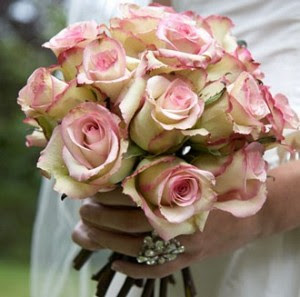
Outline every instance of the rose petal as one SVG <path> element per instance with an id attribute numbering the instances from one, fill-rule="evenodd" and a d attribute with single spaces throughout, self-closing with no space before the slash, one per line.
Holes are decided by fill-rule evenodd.
<path id="1" fill-rule="evenodd" d="M 97 186 L 79 182 L 70 177 L 67 169 L 64 164 L 62 157 L 63 143 L 62 137 L 60 131 L 60 127 L 54 128 L 54 130 L 51 138 L 46 148 L 41 153 L 41 155 L 38 161 L 37 167 L 43 170 L 53 177 L 55 180 L 54 190 L 55 190 L 61 194 L 66 194 L 68 197 L 82 199 L 93 195 L 99 190 L 99 186 Z"/>

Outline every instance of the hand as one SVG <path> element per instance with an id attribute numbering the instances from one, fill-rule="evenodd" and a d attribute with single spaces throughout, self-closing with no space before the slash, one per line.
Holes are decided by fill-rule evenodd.
<path id="1" fill-rule="evenodd" d="M 268 199 L 262 210 L 252 217 L 244 218 L 236 218 L 227 213 L 215 210 L 211 211 L 207 223 L 203 232 L 197 232 L 191 235 L 179 236 L 179 241 L 185 246 L 186 250 L 184 254 L 179 255 L 177 259 L 162 265 L 150 266 L 120 261 L 114 262 L 113 269 L 135 278 L 157 278 L 166 276 L 195 262 L 228 251 L 232 251 L 257 238 L 292 229 L 300 226 L 300 187 L 298 186 L 300 178 L 300 160 L 287 163 L 269 171 L 270 178 L 267 183 L 268 193 Z M 136 257 L 141 247 L 145 233 L 152 229 L 142 211 L 134 206 L 130 199 L 119 191 L 104 193 L 87 201 L 80 210 L 82 220 L 74 231 L 73 236 L 74 241 L 85 248 L 93 250 L 105 248 L 131 256 Z"/>
<path id="2" fill-rule="evenodd" d="M 141 249 L 143 240 L 147 232 L 151 232 L 152 228 L 148 222 L 142 210 L 136 207 L 129 197 L 122 194 L 120 189 L 112 192 L 102 193 L 95 197 L 86 200 L 80 210 L 81 221 L 77 226 L 73 234 L 73 240 L 84 248 L 92 250 L 96 250 L 106 248 L 129 256 L 136 257 Z M 185 246 L 186 250 L 184 254 L 179 255 L 177 259 L 162 265 L 149 266 L 125 261 L 117 261 L 113 263 L 113 269 L 135 278 L 155 278 L 167 276 L 174 272 L 190 265 L 196 261 L 218 254 L 223 251 L 236 249 L 257 236 L 259 229 L 255 218 L 241 219 L 237 219 L 229 214 L 218 211 L 212 211 L 208 221 L 204 232 L 198 232 L 192 235 L 187 235 L 178 237 L 179 241 Z"/>

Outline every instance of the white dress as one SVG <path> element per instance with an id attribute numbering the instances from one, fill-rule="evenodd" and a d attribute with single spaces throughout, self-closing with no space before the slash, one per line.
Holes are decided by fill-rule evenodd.
<path id="1" fill-rule="evenodd" d="M 202 15 L 219 14 L 230 16 L 236 25 L 234 33 L 238 38 L 246 40 L 254 58 L 262 63 L 262 68 L 266 76 L 264 83 L 272 86 L 271 91 L 285 93 L 288 97 L 293 108 L 300 114 L 300 0 L 294 0 L 283 1 L 279 0 L 217 0 L 213 1 L 205 0 L 178 0 L 172 2 L 176 10 L 193 10 Z M 196 264 L 192 267 L 199 297 L 300 297 L 300 228 L 261 240 L 256 241 L 232 253 L 203 261 Z M 32 297 L 93 297 L 94 287 L 90 286 L 89 277 L 94 270 L 91 264 L 85 266 L 80 273 L 73 272 L 69 264 L 77 249 L 70 239 L 70 234 L 78 218 L 77 212 L 79 205 L 67 205 L 73 202 L 60 203 L 56 193 L 51 191 L 51 183 L 44 183 L 40 197 L 39 209 L 34 232 L 32 259 Z M 102 23 L 115 14 L 115 8 L 116 0 L 70 0 L 70 22 L 88 19 L 95 19 Z M 107 295 L 109 297 L 115 297 L 124 276 L 118 275 Z M 169 296 L 179 297 L 184 296 L 180 280 L 177 285 L 170 289 Z M 272 166 L 276 165 L 276 154 L 268 154 L 268 158 Z M 141 296 L 137 289 L 131 292 L 130 297 Z M 95 257 L 93 263 L 104 261 L 102 256 Z M 147 4 L 147 0 L 132 0 L 132 2 Z"/>

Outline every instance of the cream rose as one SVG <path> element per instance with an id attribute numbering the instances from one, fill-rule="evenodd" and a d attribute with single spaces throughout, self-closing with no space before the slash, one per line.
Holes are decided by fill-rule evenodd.
<path id="1" fill-rule="evenodd" d="M 278 94 L 273 97 L 269 91 L 269 87 L 263 86 L 261 88 L 263 93 L 265 97 L 271 113 L 267 115 L 267 120 L 272 126 L 272 130 L 279 141 L 284 139 L 283 130 L 287 128 L 292 129 L 300 129 L 300 124 L 298 115 L 294 112 L 290 106 L 287 98 L 282 94 Z"/>
<path id="2" fill-rule="evenodd" d="M 87 45 L 91 41 L 97 38 L 98 32 L 98 24 L 94 21 L 86 21 L 82 22 L 74 23 L 61 31 L 47 42 L 43 46 L 43 47 L 51 49 L 55 54 L 57 56 L 64 51 L 71 48 L 75 47 L 83 47 Z"/>
<path id="3" fill-rule="evenodd" d="M 123 132 L 119 127 L 120 119 L 104 107 L 95 103 L 83 103 L 70 111 L 64 118 L 60 126 L 56 127 L 50 140 L 46 148 L 42 153 L 37 166 L 56 179 L 55 190 L 65 194 L 73 198 L 84 198 L 94 194 L 99 191 L 106 191 L 112 189 L 115 185 L 110 181 L 118 182 L 129 173 L 133 162 L 125 162 L 129 170 L 121 170 L 121 167 L 124 153 L 127 151 L 128 143 L 123 137 Z M 118 178 L 115 175 L 120 171 L 122 171 L 123 176 Z"/>
<path id="4" fill-rule="evenodd" d="M 180 131 L 192 128 L 203 112 L 204 104 L 193 91 L 191 84 L 179 78 L 172 81 L 162 76 L 153 76 L 147 82 L 146 91 L 145 95 L 146 99 L 141 110 L 137 114 L 130 124 L 130 135 L 133 141 L 137 143 L 142 148 L 152 153 L 161 153 L 180 144 L 185 137 Z"/>
<path id="5" fill-rule="evenodd" d="M 167 156 L 149 160 L 145 159 L 139 165 L 136 171 L 130 176 L 125 179 L 122 185 L 124 193 L 132 197 L 133 201 L 143 209 L 150 222 L 154 228 L 163 239 L 167 240 L 182 234 L 190 234 L 199 229 L 203 230 L 208 214 L 215 200 L 215 194 L 212 189 L 214 182 L 214 177 L 210 172 L 199 169 L 191 165 L 176 157 Z"/>
<path id="6" fill-rule="evenodd" d="M 83 52 L 83 57 L 82 68 L 77 78 L 78 84 L 91 84 L 100 89 L 104 93 L 114 102 L 119 95 L 121 90 L 128 82 L 130 77 L 130 73 L 126 66 L 126 53 L 121 43 L 105 35 L 87 45 Z"/>
<path id="7" fill-rule="evenodd" d="M 203 154 L 196 158 L 193 164 L 200 169 L 209 171 L 215 175 L 216 179 L 216 183 L 214 189 L 218 196 L 215 204 L 214 205 L 215 208 L 229 212 L 238 217 L 245 217 L 253 215 L 261 209 L 267 197 L 266 184 L 267 172 L 266 174 L 267 164 L 263 158 L 264 147 L 261 144 L 254 142 L 247 145 L 239 151 L 225 157 L 219 157 Z"/>
<path id="8" fill-rule="evenodd" d="M 251 134 L 254 139 L 257 139 L 260 133 L 266 131 L 266 128 L 262 120 L 271 112 L 267 104 L 263 93 L 260 88 L 259 84 L 255 78 L 250 74 L 246 72 L 242 72 L 238 77 L 235 82 L 227 87 L 227 90 L 229 94 L 230 106 L 229 113 L 234 123 L 234 131 L 237 133 L 247 135 Z"/>

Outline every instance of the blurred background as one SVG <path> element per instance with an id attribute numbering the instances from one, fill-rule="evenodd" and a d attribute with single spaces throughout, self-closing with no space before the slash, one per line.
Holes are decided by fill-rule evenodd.
<path id="1" fill-rule="evenodd" d="M 0 0 L 0 197 L 0 279 L 1 297 L 29 297 L 29 272 L 30 250 L 32 229 L 35 216 L 37 199 L 40 185 L 40 175 L 35 166 L 39 153 L 39 149 L 25 147 L 25 136 L 28 132 L 28 127 L 22 123 L 24 116 L 16 102 L 18 92 L 26 83 L 27 79 L 36 67 L 51 65 L 56 61 L 50 51 L 42 48 L 41 45 L 66 25 L 65 9 L 62 0 Z"/>

